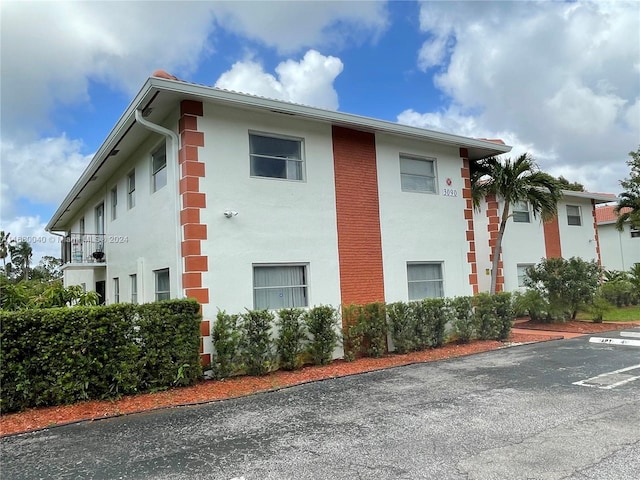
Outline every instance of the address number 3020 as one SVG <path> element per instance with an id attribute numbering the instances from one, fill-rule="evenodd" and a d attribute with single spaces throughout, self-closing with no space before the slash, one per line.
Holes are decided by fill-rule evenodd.
<path id="1" fill-rule="evenodd" d="M 443 191 L 443 196 L 456 197 L 458 196 L 458 193 L 456 189 L 452 189 L 444 188 Z"/>

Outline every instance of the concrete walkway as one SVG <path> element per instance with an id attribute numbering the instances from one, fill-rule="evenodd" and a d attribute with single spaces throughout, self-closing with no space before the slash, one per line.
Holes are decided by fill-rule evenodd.
<path id="1" fill-rule="evenodd" d="M 512 329 L 512 333 L 519 334 L 538 336 L 560 337 L 563 339 L 569 339 L 579 337 L 586 335 L 586 334 L 571 332 L 567 332 L 547 330 L 527 329 L 514 327 Z"/>
<path id="2" fill-rule="evenodd" d="M 570 332 L 566 332 L 554 330 L 543 330 L 524 328 L 518 328 L 518 324 L 523 324 L 529 322 L 528 318 L 520 318 L 515 320 L 514 325 L 512 329 L 512 333 L 528 335 L 539 335 L 554 337 L 560 337 L 564 339 L 567 339 L 579 337 L 587 335 L 583 333 Z"/>

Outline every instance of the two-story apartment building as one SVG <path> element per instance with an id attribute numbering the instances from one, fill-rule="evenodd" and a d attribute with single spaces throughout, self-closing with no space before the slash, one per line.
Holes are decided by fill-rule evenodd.
<path id="1" fill-rule="evenodd" d="M 237 313 L 252 308 L 304 307 L 313 305 L 411 300 L 432 296 L 468 295 L 479 291 L 477 243 L 470 194 L 469 162 L 510 151 L 502 142 L 474 139 L 191 84 L 159 71 L 144 84 L 50 221 L 47 230 L 66 234 L 63 253 L 65 284 L 82 284 L 97 291 L 107 303 L 122 301 L 146 302 L 160 299 L 192 297 L 203 305 L 203 361 L 207 362 L 211 347 L 207 334 L 218 309 Z"/>
<path id="2" fill-rule="evenodd" d="M 563 196 L 558 205 L 558 214 L 553 220 L 543 223 L 539 218 L 534 218 L 530 205 L 523 203 L 511 206 L 510 216 L 503 240 L 498 276 L 497 289 L 511 291 L 524 287 L 525 272 L 528 267 L 536 264 L 545 258 L 561 258 L 579 257 L 588 261 L 593 260 L 601 264 L 601 245 L 596 222 L 597 205 L 615 200 L 615 195 L 567 190 L 562 190 Z M 504 205 L 501 200 L 493 197 L 484 200 L 481 204 L 481 210 L 475 214 L 476 242 L 476 250 L 478 261 L 479 285 L 480 291 L 488 291 L 490 286 L 492 251 L 497 236 L 501 213 Z"/>
<path id="3" fill-rule="evenodd" d="M 633 265 L 640 262 L 640 230 L 632 228 L 628 222 L 624 224 L 622 231 L 617 230 L 615 225 L 617 217 L 614 211 L 615 205 L 607 205 L 596 208 L 596 214 L 597 226 L 600 243 L 603 268 L 609 270 L 626 271 L 633 267 Z"/>

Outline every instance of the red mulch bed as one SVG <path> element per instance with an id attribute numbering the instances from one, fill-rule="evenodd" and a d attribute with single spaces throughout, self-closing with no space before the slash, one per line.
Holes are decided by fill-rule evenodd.
<path id="1" fill-rule="evenodd" d="M 516 323 L 515 328 L 563 332 L 574 333 L 598 333 L 607 331 L 620 330 L 627 328 L 632 328 L 640 326 L 640 322 L 611 322 L 597 323 L 581 321 L 570 321 L 563 323 L 541 323 L 529 321 L 521 323 Z"/>
<path id="2" fill-rule="evenodd" d="M 562 336 L 512 334 L 508 342 L 488 341 L 476 341 L 469 344 L 447 344 L 441 348 L 401 355 L 392 354 L 379 358 L 364 358 L 351 362 L 338 360 L 327 366 L 309 366 L 293 372 L 278 371 L 262 377 L 237 377 L 221 381 L 204 381 L 193 386 L 173 389 L 161 392 L 142 394 L 124 397 L 118 400 L 88 401 L 72 405 L 36 408 L 22 412 L 0 416 L 0 437 L 12 434 L 21 433 L 84 420 L 92 420 L 157 409 L 234 398 L 320 380 L 339 377 L 415 363 L 427 362 L 456 357 L 493 350 L 512 344 L 551 340 Z"/>

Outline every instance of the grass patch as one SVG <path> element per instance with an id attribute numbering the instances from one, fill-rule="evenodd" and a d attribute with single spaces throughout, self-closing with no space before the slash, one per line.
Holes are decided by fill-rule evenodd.
<path id="1" fill-rule="evenodd" d="M 625 322 L 640 321 L 640 305 L 633 306 L 629 306 L 619 308 L 613 307 L 603 315 L 603 321 Z M 577 320 L 591 320 L 593 315 L 588 312 L 579 312 L 577 316 Z"/>

